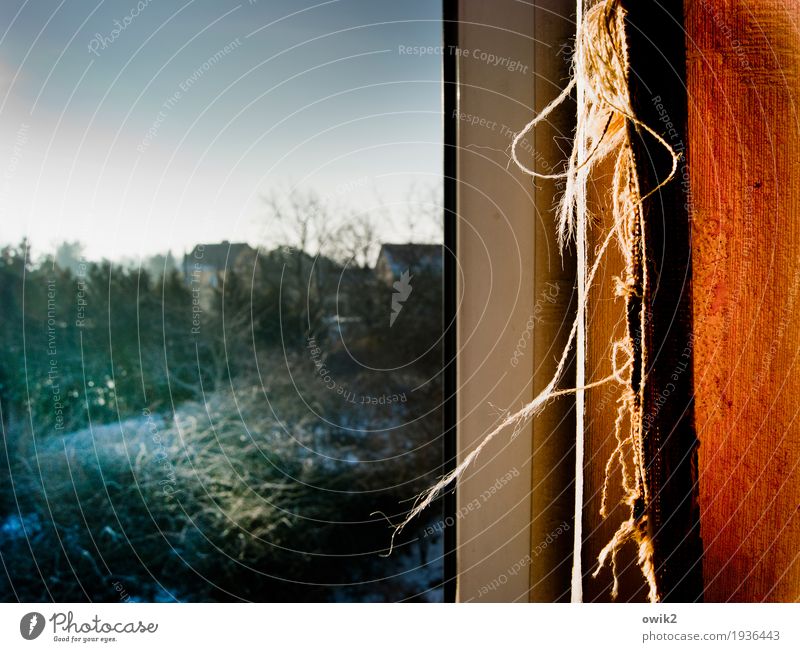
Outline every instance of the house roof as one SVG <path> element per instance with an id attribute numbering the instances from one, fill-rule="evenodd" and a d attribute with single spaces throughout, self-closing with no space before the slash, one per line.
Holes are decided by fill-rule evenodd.
<path id="1" fill-rule="evenodd" d="M 442 263 L 442 245 L 436 244 L 410 244 L 382 244 L 379 256 L 379 261 L 382 256 L 393 269 L 411 269 L 423 267 L 440 267 Z"/>
<path id="2" fill-rule="evenodd" d="M 232 243 L 228 241 L 224 241 L 220 243 L 202 244 L 195 245 L 191 252 L 184 257 L 185 261 L 195 262 L 205 265 L 213 267 L 218 270 L 229 268 L 234 265 L 242 254 L 246 254 L 255 253 L 255 250 L 246 243 Z"/>

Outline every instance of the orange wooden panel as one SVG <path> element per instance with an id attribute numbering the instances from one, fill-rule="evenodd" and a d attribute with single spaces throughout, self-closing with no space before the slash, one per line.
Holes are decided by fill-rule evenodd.
<path id="1" fill-rule="evenodd" d="M 800 301 L 800 136 L 798 128 L 800 89 L 800 0 L 689 0 L 686 4 L 689 112 L 689 163 L 693 201 L 693 222 L 696 425 L 701 444 L 699 453 L 701 526 L 704 549 L 704 579 L 707 601 L 791 601 L 800 598 L 800 365 Z"/>

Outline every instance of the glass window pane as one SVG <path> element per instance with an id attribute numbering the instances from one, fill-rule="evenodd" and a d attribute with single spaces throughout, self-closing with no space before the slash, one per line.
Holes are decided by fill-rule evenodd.
<path id="1" fill-rule="evenodd" d="M 439 504 L 402 532 L 388 556 L 393 529 L 416 496 L 442 474 L 442 18 L 438 2 L 355 0 L 316 3 L 291 0 L 172 3 L 30 4 L 14 0 L 0 6 L 0 22 L 10 27 L 0 42 L 0 105 L 4 176 L 0 182 L 0 295 L 3 307 L 0 400 L 5 445 L 0 453 L 0 545 L 7 574 L 0 574 L 0 599 L 28 601 L 352 601 L 443 600 L 443 521 Z"/>

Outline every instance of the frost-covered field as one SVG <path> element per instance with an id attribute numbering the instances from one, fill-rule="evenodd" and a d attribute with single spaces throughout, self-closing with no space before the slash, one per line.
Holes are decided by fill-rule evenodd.
<path id="1" fill-rule="evenodd" d="M 0 591 L 5 599 L 166 601 L 177 600 L 441 600 L 441 543 L 436 537 L 420 538 L 411 531 L 389 558 L 383 557 L 392 530 L 378 511 L 395 520 L 403 502 L 427 486 L 409 462 L 424 456 L 427 447 L 415 440 L 413 427 L 397 428 L 399 414 L 372 419 L 351 430 L 320 425 L 320 420 L 300 419 L 290 425 L 274 417 L 260 388 L 245 388 L 235 392 L 214 392 L 203 402 L 188 402 L 174 410 L 144 411 L 138 416 L 61 435 L 49 434 L 32 438 L 10 459 L 13 500 L 0 520 L 0 543 L 4 564 L 31 581 L 22 586 L 0 574 Z"/>

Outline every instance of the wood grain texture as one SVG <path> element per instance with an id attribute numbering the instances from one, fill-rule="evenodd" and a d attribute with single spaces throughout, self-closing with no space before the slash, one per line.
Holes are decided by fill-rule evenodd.
<path id="1" fill-rule="evenodd" d="M 693 222 L 696 424 L 700 441 L 699 472 L 705 594 L 708 601 L 797 601 L 800 597 L 800 402 L 800 318 L 800 140 L 798 118 L 800 95 L 800 2 L 796 0 L 690 0 L 686 2 L 689 114 L 689 164 L 693 205 Z"/>

